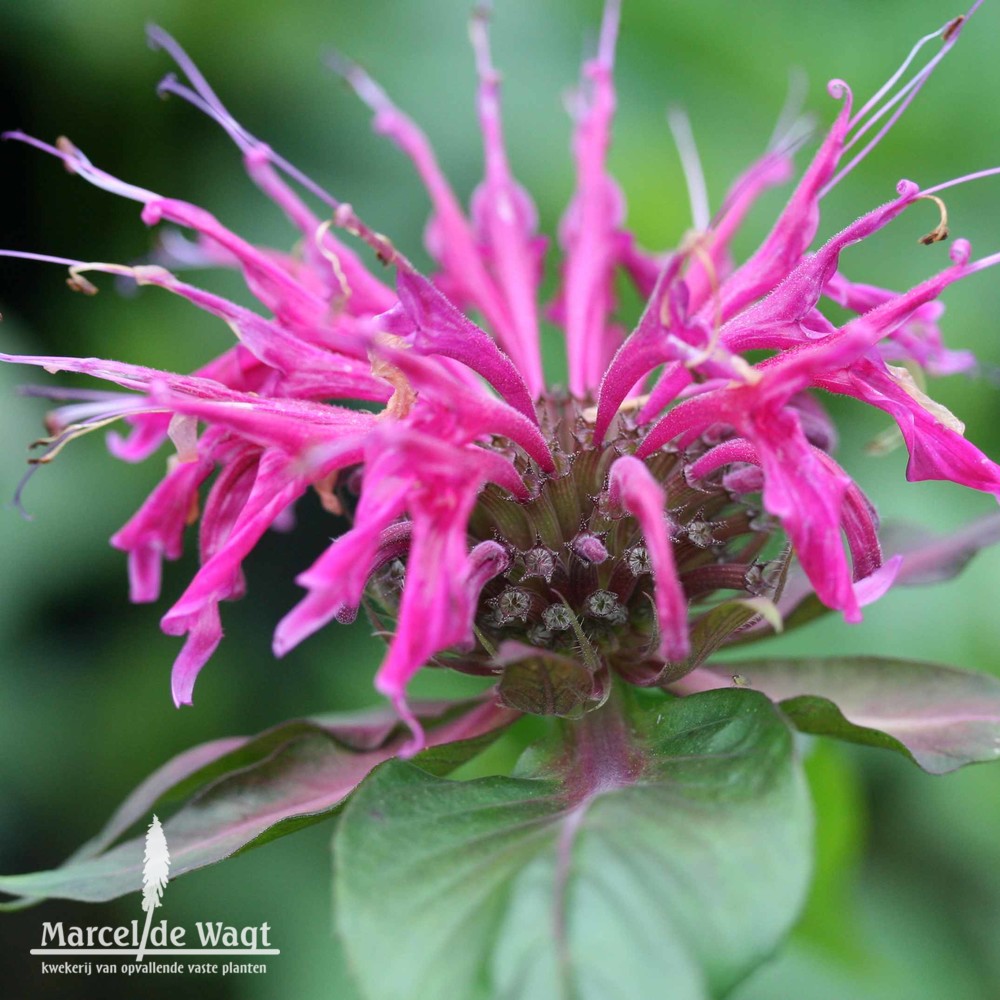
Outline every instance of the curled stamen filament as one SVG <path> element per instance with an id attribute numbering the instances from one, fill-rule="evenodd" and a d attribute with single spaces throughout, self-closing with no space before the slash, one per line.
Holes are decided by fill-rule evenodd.
<path id="1" fill-rule="evenodd" d="M 335 223 L 332 218 L 325 221 L 318 227 L 314 236 L 314 241 L 317 249 L 321 256 L 329 262 L 342 293 L 335 301 L 335 305 L 338 310 L 342 310 L 352 293 L 349 283 L 341 265 L 339 256 L 326 245 L 325 237 Z"/>
<path id="2" fill-rule="evenodd" d="M 704 348 L 698 353 L 684 362 L 689 369 L 697 367 L 713 357 L 718 346 L 721 333 L 722 321 L 722 306 L 719 292 L 720 288 L 717 271 L 710 255 L 706 250 L 702 239 L 696 238 L 691 247 L 691 252 L 698 260 L 704 269 L 709 281 L 714 308 L 711 334 Z"/>
<path id="3" fill-rule="evenodd" d="M 923 192 L 916 198 L 930 200 L 937 204 L 940 212 L 940 220 L 937 226 L 917 241 L 923 245 L 930 245 L 947 239 L 949 234 L 948 223 L 948 213 L 944 201 L 936 195 Z"/>
<path id="4" fill-rule="evenodd" d="M 92 271 L 118 275 L 131 278 L 141 285 L 140 268 L 107 262 L 89 262 L 59 256 L 23 251 L 0 249 L 0 257 L 29 260 L 66 266 L 71 272 L 66 284 L 72 289 L 88 295 L 95 295 L 99 289 L 83 276 L 83 272 Z"/>
<path id="5" fill-rule="evenodd" d="M 55 435 L 39 439 L 30 445 L 32 449 L 44 446 L 46 450 L 39 457 L 29 457 L 28 462 L 32 465 L 46 464 L 54 460 L 68 443 L 91 432 L 99 430 L 115 422 L 125 415 L 133 415 L 136 410 L 130 410 L 125 413 L 119 413 L 97 420 L 68 425 Z"/>

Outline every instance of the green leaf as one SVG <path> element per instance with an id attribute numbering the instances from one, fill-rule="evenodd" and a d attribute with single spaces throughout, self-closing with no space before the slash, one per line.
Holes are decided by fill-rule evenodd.
<path id="1" fill-rule="evenodd" d="M 137 822 L 183 795 L 185 801 L 163 825 L 171 857 L 171 879 L 270 841 L 331 815 L 374 767 L 395 755 L 407 740 L 394 715 L 378 712 L 352 716 L 332 716 L 289 722 L 254 737 L 214 741 L 181 754 L 142 783 L 113 816 L 104 830 L 60 867 L 49 871 L 0 877 L 0 891 L 27 898 L 0 906 L 12 909 L 50 897 L 90 901 L 106 901 L 142 888 L 143 835 L 112 845 Z M 430 772 L 446 773 L 470 758 L 516 716 L 488 701 L 416 707 L 428 727 L 429 749 L 418 758 Z"/>
<path id="2" fill-rule="evenodd" d="M 794 921 L 806 891 L 810 864 L 811 823 L 808 797 L 794 753 L 791 732 L 772 704 L 758 692 L 730 689 L 679 700 L 650 695 L 624 710 L 616 698 L 576 723 L 562 723 L 566 741 L 542 754 L 531 754 L 527 774 L 459 782 L 437 779 L 413 764 L 394 761 L 380 767 L 363 783 L 341 817 L 335 841 L 336 888 L 340 929 L 366 996 L 396 1000 L 453 997 L 468 1000 L 559 998 L 605 1000 L 668 996 L 673 1000 L 721 996 L 775 949 Z"/>
<path id="3" fill-rule="evenodd" d="M 751 686 L 772 698 L 801 731 L 884 748 L 904 754 L 930 773 L 945 773 L 967 764 L 1000 759 L 1000 680 L 988 675 L 928 663 L 873 657 L 739 662 L 708 666 L 680 682 L 687 691 L 728 686 L 735 670 L 746 676 Z"/>

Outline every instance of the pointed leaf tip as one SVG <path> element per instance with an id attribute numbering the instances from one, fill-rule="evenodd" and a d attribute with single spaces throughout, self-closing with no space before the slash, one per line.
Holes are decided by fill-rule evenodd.
<path id="1" fill-rule="evenodd" d="M 689 691 L 731 686 L 734 670 L 749 678 L 752 687 L 776 701 L 795 726 L 805 732 L 895 750 L 913 759 L 922 769 L 935 774 L 945 773 L 971 763 L 1000 760 L 1000 680 L 990 675 L 930 663 L 875 657 L 740 662 L 703 667 L 674 686 Z"/>
<path id="2" fill-rule="evenodd" d="M 188 751 L 156 772 L 127 799 L 98 836 L 57 869 L 25 874 L 0 876 L 0 892 L 23 897 L 12 902 L 0 902 L 0 910 L 17 909 L 48 897 L 101 902 L 142 890 L 144 911 L 150 913 L 168 877 L 175 877 L 268 842 L 332 815 L 372 769 L 400 752 L 405 740 L 395 715 L 381 710 L 363 715 L 328 716 L 310 720 L 294 720 L 251 738 L 222 739 Z M 428 729 L 428 749 L 416 761 L 428 771 L 445 774 L 483 749 L 516 715 L 487 699 L 467 702 L 419 704 L 414 708 Z M 143 835 L 121 840 L 152 809 L 180 802 L 164 825 L 156 817 Z"/>

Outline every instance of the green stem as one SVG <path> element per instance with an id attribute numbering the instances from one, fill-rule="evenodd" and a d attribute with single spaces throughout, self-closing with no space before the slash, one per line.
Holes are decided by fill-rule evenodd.
<path id="1" fill-rule="evenodd" d="M 626 685 L 612 680 L 612 690 L 606 701 L 600 708 L 587 712 L 579 719 L 561 721 L 567 749 L 564 774 L 571 801 L 581 802 L 603 791 L 635 783 L 642 772 L 644 764 L 642 751 L 627 720 L 627 709 L 632 696 Z"/>

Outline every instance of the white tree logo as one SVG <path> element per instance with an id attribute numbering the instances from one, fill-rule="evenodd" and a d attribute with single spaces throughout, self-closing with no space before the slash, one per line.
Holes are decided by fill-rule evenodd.
<path id="1" fill-rule="evenodd" d="M 142 902 L 142 908 L 146 913 L 146 920 L 137 956 L 137 962 L 142 960 L 148 939 L 154 909 L 160 906 L 163 892 L 169 878 L 170 856 L 165 836 L 161 825 L 155 813 L 146 835 L 144 856 Z"/>

